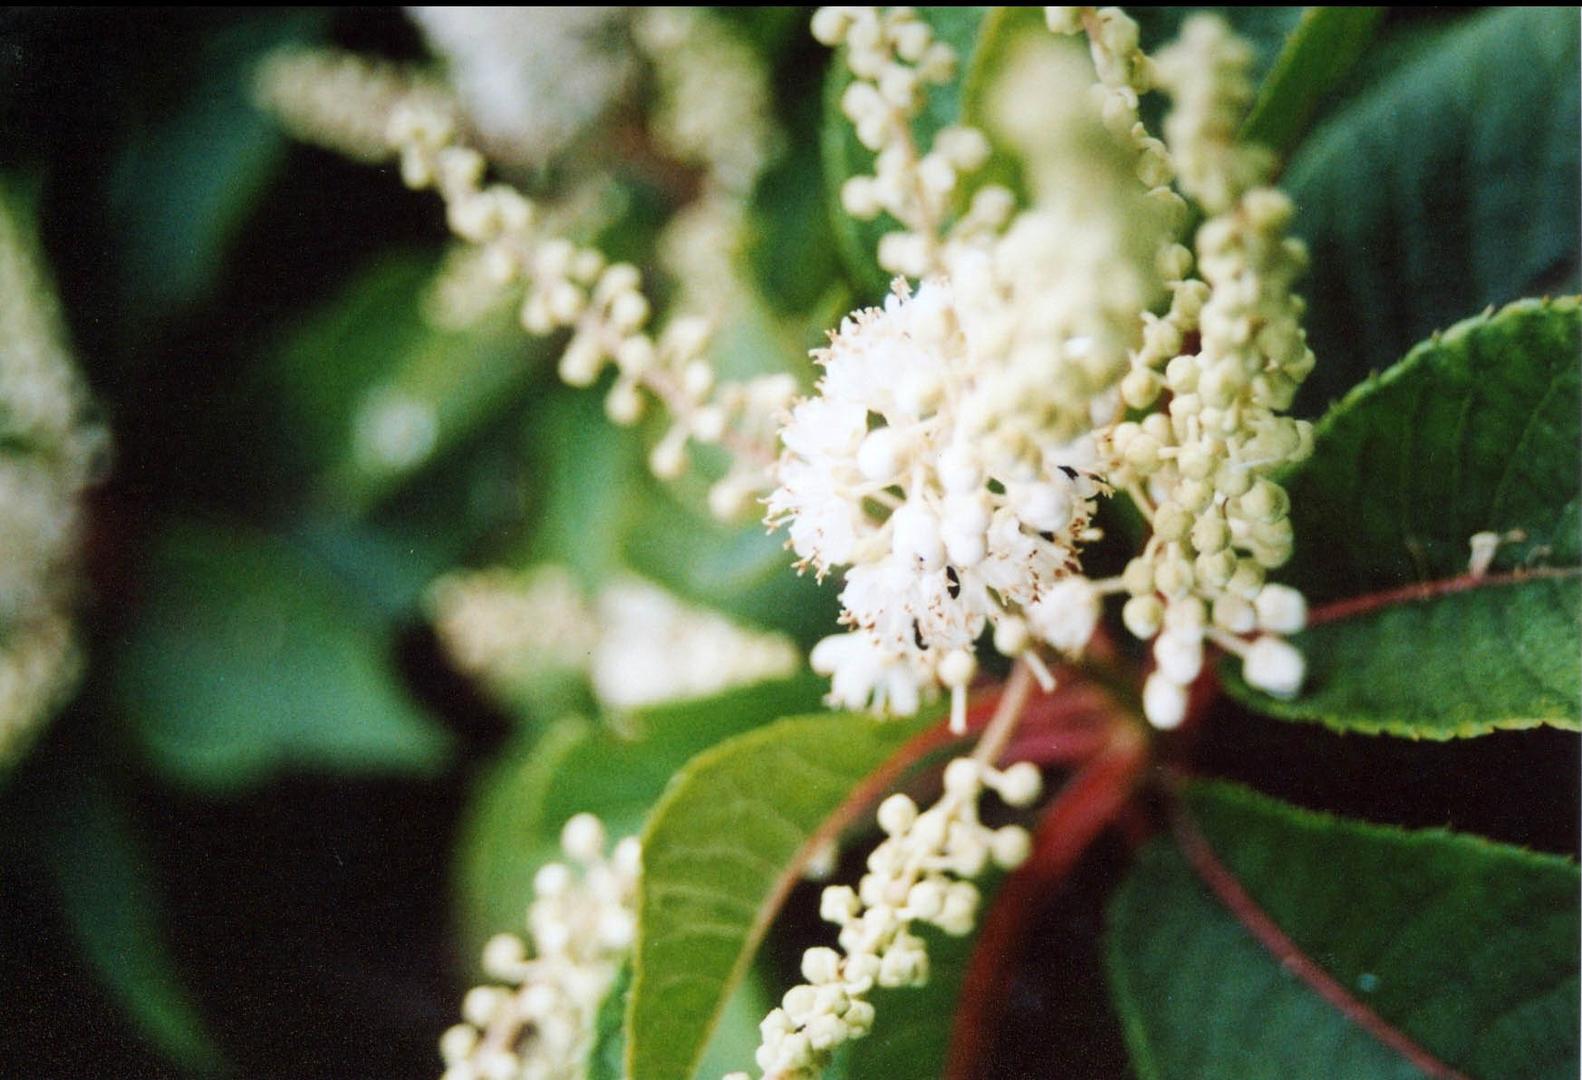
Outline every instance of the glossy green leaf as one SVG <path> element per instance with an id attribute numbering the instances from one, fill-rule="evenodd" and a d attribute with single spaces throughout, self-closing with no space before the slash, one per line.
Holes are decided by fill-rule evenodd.
<path id="1" fill-rule="evenodd" d="M 1501 582 L 1423 600 L 1390 605 L 1364 615 L 1314 626 L 1291 639 L 1307 658 L 1308 672 L 1303 694 L 1290 702 L 1255 693 L 1233 674 L 1228 684 L 1233 693 L 1264 713 L 1285 719 L 1323 723 L 1338 730 L 1443 740 L 1544 725 L 1582 731 L 1582 578 L 1537 576 L 1525 580 Z"/>
<path id="2" fill-rule="evenodd" d="M 1582 510 L 1582 377 L 1576 360 L 1582 347 L 1582 306 L 1575 297 L 1548 301 L 1524 301 L 1463 321 L 1413 349 L 1398 365 L 1356 388 L 1317 425 L 1313 455 L 1287 476 L 1298 555 L 1284 574 L 1314 601 L 1353 596 L 1421 581 L 1455 577 L 1465 572 L 1473 533 L 1522 530 L 1524 538 L 1500 547 L 1493 568 L 1578 564 Z"/>
<path id="3" fill-rule="evenodd" d="M 1295 146 L 1326 96 L 1336 88 L 1367 47 L 1384 9 L 1365 7 L 1307 7 L 1263 84 L 1241 132 L 1244 140 L 1260 143 L 1284 155 Z"/>
<path id="4" fill-rule="evenodd" d="M 1386 1027 L 1461 1075 L 1529 1080 L 1573 1078 L 1578 1069 L 1579 880 L 1573 862 L 1441 831 L 1408 832 L 1298 810 L 1231 785 L 1201 784 L 1190 787 L 1186 803 L 1218 861 L 1289 941 L 1379 1021 L 1370 1031 L 1273 954 L 1201 879 L 1171 837 L 1149 844 L 1111 904 L 1107 949 L 1109 975 L 1137 1073 L 1145 1080 L 1280 1077 L 1290 1080 L 1403 1080 L 1425 1074 L 1377 1034 Z"/>
<path id="5" fill-rule="evenodd" d="M 697 1080 L 714 1080 L 733 1072 L 755 1070 L 755 1053 L 760 1041 L 759 1024 L 774 1006 L 759 977 L 749 973 L 726 1004 L 719 1023 L 694 1074 Z M 623 968 L 620 982 L 602 1006 L 597 1022 L 597 1037 L 590 1064 L 589 1080 L 626 1080 L 624 1023 L 630 988 L 631 966 Z"/>
<path id="6" fill-rule="evenodd" d="M 1298 411 L 1312 416 L 1371 371 L 1389 365 L 1430 333 L 1488 305 L 1576 287 L 1582 151 L 1578 14 L 1576 8 L 1504 8 L 1479 12 L 1435 35 L 1431 47 L 1406 52 L 1400 67 L 1380 76 L 1329 116 L 1301 146 L 1281 182 L 1297 203 L 1295 229 L 1311 246 L 1311 271 L 1299 287 L 1311 301 L 1306 325 L 1319 363 L 1298 400 Z"/>
<path id="7" fill-rule="evenodd" d="M 450 740 L 407 696 L 394 669 L 393 643 L 367 604 L 301 551 L 264 535 L 214 526 L 185 525 L 171 528 L 157 544 L 146 569 L 146 595 L 115 661 L 117 694 L 143 748 L 163 771 L 180 782 L 220 792 L 245 788 L 288 769 L 355 773 L 434 772 L 447 760 Z"/>
<path id="8" fill-rule="evenodd" d="M 1312 456 L 1288 477 L 1297 555 L 1283 575 L 1316 602 L 1348 598 L 1348 603 L 1292 639 L 1308 657 L 1310 671 L 1301 697 L 1281 702 L 1254 693 L 1232 676 L 1229 688 L 1261 710 L 1289 719 L 1319 721 L 1341 729 L 1443 739 L 1544 723 L 1576 729 L 1582 707 L 1582 580 L 1576 577 L 1582 505 L 1582 308 L 1576 299 L 1519 302 L 1498 313 L 1465 321 L 1420 346 L 1395 368 L 1355 389 L 1318 427 Z M 1466 582 L 1470 538 L 1481 531 L 1510 536 L 1485 579 Z M 1456 585 L 1415 589 L 1420 583 L 1456 581 Z"/>
<path id="9" fill-rule="evenodd" d="M 536 869 L 559 856 L 559 832 L 565 821 L 580 811 L 600 815 L 612 836 L 636 835 L 673 773 L 697 754 L 724 739 L 746 732 L 782 715 L 815 707 L 825 687 L 821 680 L 806 676 L 736 689 L 708 699 L 651 707 L 621 718 L 618 728 L 578 718 L 561 719 L 538 737 L 524 736 L 478 783 L 463 822 L 458 851 L 458 878 L 463 946 L 468 957 L 476 957 L 489 936 L 520 924 Z"/>
<path id="10" fill-rule="evenodd" d="M 639 894 L 634 984 L 627 1022 L 629 1075 L 635 1080 L 673 1080 L 690 1076 L 727 997 L 746 971 L 816 831 L 848 800 L 861 781 L 932 720 L 880 721 L 866 715 L 824 714 L 787 719 L 727 741 L 697 757 L 679 773 L 653 813 L 643 834 L 644 875 Z"/>
<path id="11" fill-rule="evenodd" d="M 210 1073 L 220 1070 L 222 1061 L 192 997 L 167 952 L 154 881 L 155 871 L 125 809 L 101 778 L 79 772 L 61 777 L 46 808 L 47 833 L 43 838 L 45 856 L 63 914 L 82 951 L 83 957 L 150 1041 L 172 1061 L 193 1072 Z"/>

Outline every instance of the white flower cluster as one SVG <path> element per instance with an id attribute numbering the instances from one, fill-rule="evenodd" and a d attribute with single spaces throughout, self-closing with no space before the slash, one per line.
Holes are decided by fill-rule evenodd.
<path id="1" fill-rule="evenodd" d="M 260 77 L 260 100 L 301 136 L 370 160 L 395 155 L 409 187 L 435 189 L 444 198 L 450 229 L 477 253 L 477 265 L 497 289 L 521 289 L 521 325 L 534 336 L 571 332 L 558 366 L 561 377 L 572 386 L 590 386 L 611 366 L 617 373 L 605 402 L 610 419 L 624 425 L 638 421 L 649 397 L 660 401 L 673 424 L 651 453 L 650 466 L 661 477 L 675 477 L 687 468 L 689 443 L 723 446 L 737 464 L 718 485 L 709 502 L 724 517 L 738 512 L 767 486 L 766 468 L 773 458 L 774 419 L 797 393 L 793 377 L 772 374 L 743 382 L 719 382 L 707 357 L 712 325 L 696 315 L 673 318 L 657 336 L 650 330 L 651 305 L 641 290 L 639 270 L 627 263 L 610 264 L 598 250 L 564 238 L 542 206 L 507 183 L 485 183 L 485 156 L 464 143 L 463 119 L 453 100 L 399 69 L 333 55 L 289 53 L 266 62 Z M 383 121 L 383 150 L 374 149 L 371 125 Z"/>
<path id="2" fill-rule="evenodd" d="M 713 612 L 690 606 L 658 587 L 635 578 L 616 580 L 590 605 L 569 572 L 558 566 L 543 566 L 524 574 L 501 569 L 446 575 L 430 589 L 429 606 L 440 643 L 462 671 L 480 679 L 493 693 L 508 698 L 546 672 L 587 672 L 599 702 L 614 710 L 709 696 L 729 688 L 792 675 L 802 660 L 794 644 L 783 635 L 750 631 Z"/>
<path id="3" fill-rule="evenodd" d="M 1129 592 L 1123 620 L 1136 635 L 1156 640 L 1157 669 L 1145 689 L 1145 712 L 1160 727 L 1179 725 L 1208 640 L 1243 657 L 1248 681 L 1274 694 L 1292 695 L 1303 679 L 1302 657 L 1279 637 L 1302 627 L 1306 606 L 1292 589 L 1264 584 L 1264 572 L 1290 556 L 1288 500 L 1269 474 L 1309 452 L 1311 426 L 1281 415 L 1313 363 L 1290 287 L 1305 260 L 1299 243 L 1284 237 L 1291 204 L 1274 189 L 1247 186 L 1266 178 L 1269 155 L 1236 146 L 1235 131 L 1248 102 L 1246 48 L 1200 19 L 1157 66 L 1139 50 L 1136 24 L 1116 9 L 1049 9 L 1052 28 L 1090 33 L 1100 107 L 1071 106 L 1082 93 L 1055 94 L 1039 144 L 1051 158 L 1040 205 L 1019 215 L 999 240 L 946 244 L 933 258 L 941 273 L 848 320 L 818 359 L 825 369 L 815 397 L 796 406 L 785 426 L 769 521 L 789 526 L 791 545 L 818 573 L 849 565 L 841 598 L 851 633 L 822 641 L 811 656 L 815 669 L 833 676 L 833 702 L 910 711 L 936 682 L 951 687 L 959 724 L 977 637 L 992 624 L 997 648 L 1038 664 L 1038 644 L 1076 653 L 1093 633 L 1103 594 Z M 1078 575 L 1077 548 L 1089 536 L 1095 497 L 1113 487 L 1126 489 L 1153 526 L 1147 546 L 1119 579 L 1092 581 Z M 840 10 L 819 18 L 880 76 L 893 16 Z M 1192 164 L 1182 186 L 1214 213 L 1196 233 L 1196 255 L 1172 239 L 1185 203 L 1168 185 L 1176 153 Z M 1137 121 L 1138 94 L 1160 83 L 1177 97 L 1168 150 Z M 853 50 L 849 36 L 859 26 L 880 37 Z M 1167 288 L 1172 300 L 1162 316 L 1154 308 Z M 1128 420 L 1121 404 L 1147 415 Z"/>
<path id="4" fill-rule="evenodd" d="M 1173 106 L 1163 128 L 1181 188 L 1211 214 L 1227 213 L 1246 190 L 1268 181 L 1275 155 L 1261 145 L 1240 141 L 1237 136 L 1256 92 L 1250 73 L 1252 48 L 1232 32 L 1222 19 L 1211 15 L 1197 15 L 1185 20 L 1179 40 L 1161 51 L 1157 60 L 1157 82 L 1172 95 Z"/>
<path id="5" fill-rule="evenodd" d="M 939 130 L 926 154 L 919 149 L 911 126 L 925 105 L 927 86 L 948 83 L 955 71 L 957 55 L 912 8 L 827 7 L 817 10 L 811 28 L 821 44 L 845 46 L 845 62 L 854 77 L 842 95 L 841 106 L 861 143 L 875 154 L 873 175 L 855 175 L 844 183 L 840 196 L 846 212 L 861 220 L 871 220 L 886 212 L 902 227 L 883 236 L 877 250 L 878 263 L 886 270 L 916 278 L 942 269 L 946 225 L 961 175 L 979 169 L 991 151 L 986 137 L 974 127 L 956 126 Z M 1011 194 L 999 186 L 987 185 L 975 192 L 970 208 L 952 228 L 950 239 L 964 239 L 1000 227 L 1012 208 Z"/>
<path id="6" fill-rule="evenodd" d="M 501 568 L 454 572 L 435 581 L 429 590 L 426 605 L 440 644 L 460 671 L 481 680 L 485 686 L 504 697 L 546 672 L 585 670 L 600 638 L 596 618 L 572 574 L 560 566 L 543 566 L 524 573 Z"/>
<path id="7" fill-rule="evenodd" d="M 417 6 L 406 9 L 436 53 L 445 59 L 448 80 L 456 89 L 473 129 L 493 159 L 526 166 L 544 165 L 565 149 L 622 95 L 634 67 L 622 34 L 625 9 L 614 7 L 547 7 Z"/>
<path id="8" fill-rule="evenodd" d="M 1025 861 L 1031 847 L 1028 832 L 1015 824 L 992 829 L 980 822 L 978 806 L 986 787 L 1011 806 L 1026 807 L 1036 800 L 1042 787 L 1037 768 L 1022 762 L 999 772 L 975 759 L 961 758 L 946 767 L 942 799 L 923 812 L 904 794 L 891 795 L 879 806 L 878 822 L 888 837 L 868 856 L 868 870 L 856 889 L 838 884 L 824 889 L 820 908 L 823 919 L 840 927 L 839 950 L 818 946 L 805 952 L 801 971 L 807 982 L 786 992 L 781 1004 L 762 1021 L 757 1063 L 766 1076 L 789 1080 L 817 1077 L 839 1045 L 867 1034 L 874 1020 L 874 1008 L 867 998 L 875 987 L 921 987 L 930 976 L 925 941 L 912 930 L 917 923 L 930 924 L 953 936 L 966 936 L 975 925 L 981 895 L 972 881 L 992 865 L 1011 870 Z M 726 1080 L 743 1080 L 746 1074 L 734 1074 Z"/>
<path id="9" fill-rule="evenodd" d="M 1170 182 L 1175 168 L 1163 144 L 1149 133 L 1139 118 L 1139 97 L 1157 86 L 1155 63 L 1141 48 L 1139 25 L 1118 7 L 1045 7 L 1046 24 L 1053 33 L 1067 35 L 1087 32 L 1097 83 L 1095 89 L 1103 119 L 1113 131 L 1131 141 L 1138 156 L 1137 168 L 1140 179 L 1151 188 L 1162 188 Z"/>
<path id="10" fill-rule="evenodd" d="M 955 722 L 962 721 L 965 686 L 974 674 L 973 645 L 988 627 L 1002 653 L 1025 657 L 1048 681 L 1034 646 L 1079 653 L 1097 625 L 1101 592 L 1076 574 L 1078 545 L 1093 537 L 1089 522 L 1106 483 L 1095 473 L 1094 431 L 1120 415 L 1119 383 L 1143 329 L 1143 315 L 1164 291 L 1156 257 L 1168 234 L 1167 218 L 1134 174 L 1132 156 L 1103 126 L 1076 81 L 1045 112 L 1068 159 L 1046 201 L 1017 217 L 1000 237 L 950 243 L 943 255 L 944 275 L 927 277 L 913 295 L 900 285 L 883 307 L 850 316 L 817 359 L 824 369 L 814 397 L 797 405 L 785 425 L 768 520 L 788 526 L 792 548 L 819 573 L 849 565 L 841 598 L 851 633 L 822 641 L 811 656 L 815 669 L 833 676 L 833 702 L 910 713 L 936 682 L 952 688 Z"/>
<path id="11" fill-rule="evenodd" d="M 1180 350 L 1188 333 L 1197 333 L 1197 349 L 1157 363 L 1158 353 L 1136 362 L 1123 387 L 1129 406 L 1156 410 L 1139 422 L 1120 422 L 1106 434 L 1107 477 L 1131 492 L 1154 529 L 1145 551 L 1128 565 L 1122 580 L 1130 597 L 1122 616 L 1134 635 L 1155 639 L 1156 669 L 1144 689 L 1145 712 L 1156 726 L 1173 727 L 1185 717 L 1188 687 L 1201 671 L 1205 639 L 1242 657 L 1244 677 L 1254 686 L 1281 697 L 1296 694 L 1304 674 L 1302 655 L 1280 638 L 1305 625 L 1305 601 L 1293 588 L 1263 582 L 1266 571 L 1288 561 L 1292 545 L 1288 496 L 1270 475 L 1312 451 L 1312 425 L 1282 415 L 1315 362 L 1300 324 L 1303 305 L 1290 288 L 1307 263 L 1303 244 L 1284 235 L 1293 211 L 1289 199 L 1273 188 L 1248 186 L 1266 180 L 1271 158 L 1234 145 L 1234 133 L 1251 95 L 1245 70 L 1251 54 L 1212 17 L 1190 19 L 1182 41 L 1160 56 L 1160 82 L 1176 96 L 1177 106 L 1167 122 L 1176 159 L 1194 163 L 1182 173 L 1183 185 L 1215 214 L 1200 225 L 1195 238 L 1199 277 L 1178 284 L 1171 318 L 1153 323 L 1156 340 Z"/>
<path id="12" fill-rule="evenodd" d="M 686 605 L 670 594 L 646 582 L 633 578 L 620 580 L 602 590 L 598 598 L 599 639 L 592 656 L 591 679 L 599 700 L 611 708 L 634 708 L 666 701 L 706 697 L 732 687 L 791 676 L 800 666 L 802 658 L 794 643 L 782 634 L 751 631 L 714 612 Z"/>
<path id="13" fill-rule="evenodd" d="M 814 669 L 833 676 L 833 702 L 910 714 L 936 680 L 952 688 L 956 726 L 964 721 L 964 690 L 976 670 L 972 647 L 991 622 L 997 646 L 1008 655 L 1022 655 L 1034 637 L 1061 647 L 1081 648 L 1098 616 L 1097 602 L 1077 601 L 1057 585 L 1074 570 L 1076 545 L 1085 537 L 1101 484 L 1085 471 L 1092 447 L 1062 441 L 1033 425 L 1011 431 L 994 422 L 1007 411 L 1000 378 L 1022 385 L 1011 359 L 981 352 L 977 326 L 962 315 L 948 283 L 929 280 L 913 296 L 897 291 L 883 307 L 849 316 L 828 349 L 815 355 L 824 368 L 816 396 L 797 405 L 781 433 L 785 451 L 776 469 L 779 486 L 767 499 L 771 522 L 786 523 L 795 552 L 820 574 L 848 564 L 841 599 L 850 633 L 824 639 L 811 653 Z"/>
<path id="14" fill-rule="evenodd" d="M 530 945 L 514 934 L 499 934 L 486 944 L 483 955 L 484 972 L 504 985 L 482 985 L 469 991 L 462 1004 L 463 1022 L 447 1030 L 439 1042 L 446 1068 L 441 1080 L 578 1080 L 585 1077 L 599 1011 L 629 953 L 635 932 L 634 900 L 640 871 L 640 852 L 636 838 L 624 839 L 606 856 L 607 841 L 601 821 L 583 813 L 565 823 L 561 844 L 571 864 L 551 863 L 540 869 L 534 880 L 535 898 L 526 916 Z"/>
<path id="15" fill-rule="evenodd" d="M 0 722 L 0 766 L 19 756 L 39 727 L 76 683 L 80 662 L 71 613 L 77 586 L 82 496 L 104 456 L 105 435 L 87 419 L 88 400 L 65 342 L 65 327 L 21 215 L 8 192 L 0 191 Z"/>

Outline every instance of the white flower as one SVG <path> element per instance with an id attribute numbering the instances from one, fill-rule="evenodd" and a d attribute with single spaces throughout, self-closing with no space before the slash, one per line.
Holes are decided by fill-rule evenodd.
<path id="1" fill-rule="evenodd" d="M 814 654 L 814 667 L 835 677 L 832 699 L 849 708 L 868 703 L 897 712 L 915 711 L 923 689 L 937 684 L 944 656 L 970 650 L 986 629 L 1029 610 L 1033 635 L 1065 651 L 1079 652 L 1096 622 L 1096 600 L 1037 606 L 1042 596 L 1075 571 L 1077 547 L 1086 532 L 1101 484 L 1076 466 L 1089 460 L 1087 444 L 1060 425 L 1022 423 L 1012 432 L 986 425 L 985 417 L 1038 414 L 1047 419 L 1059 406 L 1024 375 L 1027 363 L 1046 363 L 1047 356 L 989 350 L 990 321 L 1013 318 L 982 297 L 966 322 L 949 279 L 929 279 L 913 295 L 899 286 L 882 307 L 850 316 L 818 359 L 824 370 L 815 396 L 794 407 L 781 434 L 784 448 L 767 504 L 770 522 L 787 526 L 792 548 L 821 575 L 846 565 L 841 601 L 852 634 L 824 642 Z M 965 669 L 957 661 L 949 668 L 960 722 Z M 1004 635 L 1020 650 L 1028 643 L 1024 633 Z"/>

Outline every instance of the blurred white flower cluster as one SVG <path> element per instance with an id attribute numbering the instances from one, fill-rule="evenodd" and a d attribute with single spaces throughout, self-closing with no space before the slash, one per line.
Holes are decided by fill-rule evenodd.
<path id="1" fill-rule="evenodd" d="M 532 167 L 549 163 L 621 97 L 636 68 L 622 35 L 625 9 L 614 7 L 472 7 L 415 6 L 407 9 L 433 48 L 446 62 L 447 74 L 484 149 L 496 160 Z"/>
<path id="2" fill-rule="evenodd" d="M 569 862 L 545 864 L 534 877 L 535 897 L 527 913 L 528 941 L 506 932 L 487 942 L 482 958 L 485 974 L 499 982 L 471 989 L 462 1003 L 463 1022 L 445 1031 L 439 1046 L 446 1065 L 442 1080 L 574 1080 L 585 1075 L 596 1032 L 595 1020 L 631 949 L 635 928 L 634 901 L 641 868 L 637 839 L 623 839 L 610 852 L 603 824 L 593 815 L 579 814 L 564 825 L 561 844 Z"/>
<path id="3" fill-rule="evenodd" d="M 66 343 L 65 327 L 15 196 L 0 190 L 0 508 L 0 681 L 0 766 L 17 757 L 49 715 L 76 683 L 80 665 L 72 615 L 78 582 L 82 497 L 105 452 L 106 434 L 88 419 L 89 402 Z"/>
<path id="4" fill-rule="evenodd" d="M 496 693 L 507 698 L 535 679 L 554 672 L 586 673 L 601 704 L 616 710 L 709 696 L 729 688 L 792 675 L 802 662 L 794 643 L 782 635 L 748 630 L 713 612 L 687 605 L 658 587 L 636 578 L 617 579 L 589 602 L 568 570 L 550 565 L 522 573 L 499 569 L 451 574 L 437 581 L 430 591 L 429 608 L 440 642 L 460 670 L 479 679 Z"/>

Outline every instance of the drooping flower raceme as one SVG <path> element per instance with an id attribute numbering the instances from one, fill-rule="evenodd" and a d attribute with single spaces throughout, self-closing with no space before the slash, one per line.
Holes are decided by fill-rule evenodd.
<path id="1" fill-rule="evenodd" d="M 1205 639 L 1242 657 L 1244 678 L 1267 692 L 1286 697 L 1300 689 L 1303 659 L 1281 636 L 1302 629 L 1307 614 L 1302 595 L 1286 586 L 1265 582 L 1265 573 L 1290 558 L 1292 543 L 1288 496 L 1270 474 L 1311 452 L 1312 427 L 1283 415 L 1315 361 L 1300 324 L 1303 303 L 1290 289 L 1307 262 L 1303 244 L 1285 234 L 1293 210 L 1289 198 L 1266 184 L 1273 159 L 1266 151 L 1237 144 L 1235 134 L 1251 96 L 1249 49 L 1212 16 L 1189 19 L 1179 42 L 1159 55 L 1159 80 L 1176 100 L 1166 125 L 1172 155 L 1181 165 L 1181 185 L 1212 215 L 1199 227 L 1195 239 L 1198 278 L 1178 285 L 1172 333 L 1197 333 L 1198 349 L 1172 356 L 1159 373 L 1146 362 L 1136 362 L 1125 386 L 1129 406 L 1153 410 L 1139 422 L 1117 423 L 1100 440 L 1109 478 L 1129 491 L 1152 525 L 1152 537 L 1122 575 L 1129 598 L 1122 616 L 1134 635 L 1155 640 L 1156 669 L 1144 689 L 1145 712 L 1155 725 L 1173 728 L 1185 716 L 1186 688 L 1201 671 Z"/>
<path id="2" fill-rule="evenodd" d="M 528 942 L 511 933 L 498 934 L 484 946 L 483 970 L 500 984 L 471 989 L 462 1004 L 463 1022 L 444 1032 L 439 1047 L 447 1067 L 441 1080 L 575 1080 L 586 1075 L 598 1011 L 610 992 L 630 950 L 635 929 L 633 905 L 641 865 L 636 838 L 621 840 L 609 854 L 602 822 L 585 813 L 566 822 L 561 842 L 570 864 L 549 863 L 534 878 L 535 897 L 527 915 Z"/>
<path id="3" fill-rule="evenodd" d="M 991 789 L 1011 806 L 1029 806 L 1039 795 L 1042 783 L 1036 766 L 1022 762 L 1000 772 L 972 758 L 954 760 L 944 772 L 944 793 L 938 802 L 922 812 L 906 794 L 892 795 L 881 804 L 877 817 L 886 837 L 868 857 L 868 870 L 856 889 L 838 884 L 824 889 L 820 909 L 823 919 L 839 927 L 838 950 L 823 946 L 808 949 L 801 964 L 806 983 L 792 988 L 760 1025 L 762 1040 L 756 1059 L 760 1069 L 779 1080 L 807 1080 L 818 1076 L 840 1044 L 866 1035 L 874 1020 L 874 1008 L 867 999 L 875 987 L 916 987 L 928 982 L 929 968 L 925 943 L 912 929 L 919 923 L 930 924 L 953 936 L 965 936 L 974 928 L 981 895 L 972 881 L 992 865 L 1011 870 L 1026 860 L 1030 846 L 1029 834 L 1018 825 L 989 828 L 979 819 L 979 801 Z M 726 1080 L 745 1080 L 743 1073 Z"/>

